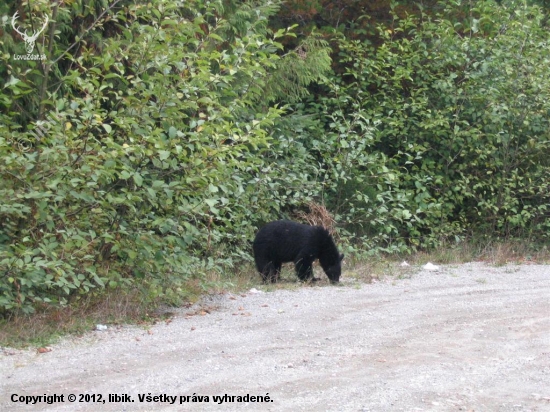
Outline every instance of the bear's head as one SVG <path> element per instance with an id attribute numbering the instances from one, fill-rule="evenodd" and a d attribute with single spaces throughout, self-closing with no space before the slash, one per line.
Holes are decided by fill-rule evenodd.
<path id="1" fill-rule="evenodd" d="M 341 275 L 341 263 L 344 257 L 344 254 L 342 254 L 338 256 L 338 261 L 334 264 L 325 268 L 326 267 L 323 268 L 325 272 L 331 283 L 331 284 L 335 284 L 339 283 L 339 279 Z"/>

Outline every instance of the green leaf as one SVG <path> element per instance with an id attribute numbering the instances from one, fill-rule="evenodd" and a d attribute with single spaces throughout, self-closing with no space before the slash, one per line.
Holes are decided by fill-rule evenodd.
<path id="1" fill-rule="evenodd" d="M 133 175 L 133 179 L 136 185 L 138 186 L 142 186 L 143 182 L 143 178 L 142 177 L 139 173 L 135 172 Z"/>

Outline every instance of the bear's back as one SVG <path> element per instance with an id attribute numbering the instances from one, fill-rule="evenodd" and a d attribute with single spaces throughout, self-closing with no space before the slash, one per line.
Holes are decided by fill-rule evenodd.
<path id="1" fill-rule="evenodd" d="M 261 251 L 275 261 L 286 262 L 293 261 L 304 248 L 310 249 L 311 253 L 316 254 L 318 247 L 318 232 L 325 229 L 317 226 L 311 226 L 286 220 L 280 220 L 271 222 L 262 227 L 257 234 L 253 246 L 255 253 Z"/>

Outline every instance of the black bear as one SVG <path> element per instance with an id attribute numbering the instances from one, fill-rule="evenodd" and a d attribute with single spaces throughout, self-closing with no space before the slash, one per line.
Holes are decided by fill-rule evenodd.
<path id="1" fill-rule="evenodd" d="M 338 283 L 341 273 L 341 262 L 345 256 L 339 254 L 332 237 L 326 229 L 320 226 L 311 226 L 286 220 L 271 222 L 262 227 L 258 232 L 253 243 L 254 256 L 257 269 L 265 282 L 269 281 L 275 283 L 279 278 L 282 263 L 289 262 L 294 262 L 297 275 L 302 282 L 313 278 L 312 264 L 317 259 L 332 284 Z"/>

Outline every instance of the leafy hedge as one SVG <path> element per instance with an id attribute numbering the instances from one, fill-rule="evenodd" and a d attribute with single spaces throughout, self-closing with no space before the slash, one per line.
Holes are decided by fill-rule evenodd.
<path id="1" fill-rule="evenodd" d="M 352 225 L 355 235 L 366 234 L 362 244 L 386 246 L 387 250 L 405 250 L 411 247 L 434 247 L 449 239 L 459 241 L 467 235 L 482 234 L 492 238 L 521 237 L 533 240 L 546 240 L 550 225 L 549 149 L 550 81 L 548 71 L 550 66 L 549 33 L 541 9 L 510 2 L 498 7 L 494 2 L 484 1 L 472 8 L 449 4 L 436 16 L 394 16 L 393 25 L 378 27 L 382 44 L 376 47 L 368 42 L 338 38 L 339 62 L 346 67 L 342 74 L 330 78 L 324 95 L 309 107 L 310 112 L 320 113 L 323 126 L 312 145 L 326 166 L 327 200 L 333 209 L 340 213 L 339 221 Z M 465 10 L 467 18 L 456 19 Z"/>
<path id="2" fill-rule="evenodd" d="M 12 73 L 3 90 L 4 107 L 0 129 L 0 188 L 2 221 L 0 243 L 0 308 L 30 310 L 36 302 L 60 303 L 98 287 L 137 285 L 149 296 L 175 300 L 185 292 L 181 289 L 188 279 L 201 279 L 206 271 L 223 271 L 236 260 L 249 259 L 249 240 L 258 221 L 267 221 L 284 206 L 300 203 L 312 195 L 314 184 L 307 152 L 291 141 L 297 127 L 290 121 L 281 121 L 282 109 L 263 103 L 275 71 L 286 62 L 275 53 L 281 48 L 275 39 L 286 33 L 271 34 L 266 26 L 267 17 L 277 9 L 267 3 L 259 11 L 243 5 L 224 18 L 220 2 L 161 2 L 129 6 L 117 14 L 119 34 L 104 41 L 99 54 L 86 49 L 77 56 L 68 56 L 72 68 L 60 79 L 68 92 L 55 98 L 46 120 L 22 130 L 8 110 L 34 86 L 26 73 Z M 235 14 L 246 21 L 244 27 L 231 23 Z M 293 85 L 298 94 L 311 79 Z M 325 71 L 330 61 L 326 56 Z"/>

